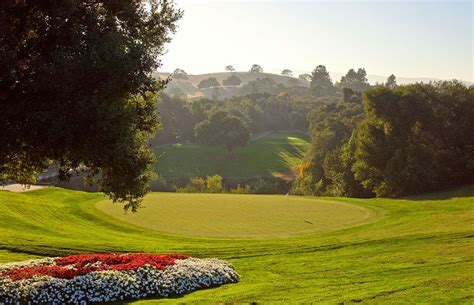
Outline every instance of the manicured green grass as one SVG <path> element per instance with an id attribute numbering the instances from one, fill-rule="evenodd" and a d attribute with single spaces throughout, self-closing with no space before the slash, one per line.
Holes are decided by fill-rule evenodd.
<path id="1" fill-rule="evenodd" d="M 231 160 L 227 152 L 223 147 L 194 144 L 178 144 L 163 146 L 156 149 L 158 161 L 155 166 L 155 170 L 163 177 L 182 177 L 205 176 L 217 174 L 227 178 L 248 178 L 261 176 L 265 177 L 276 176 L 287 176 L 292 175 L 292 171 L 299 165 L 309 144 L 307 135 L 297 133 L 274 133 L 251 142 L 245 147 L 236 149 L 235 158 Z"/>
<path id="2" fill-rule="evenodd" d="M 307 197 L 272 195 L 265 196 L 259 195 L 198 194 L 166 193 L 152 193 L 146 197 L 142 205 L 142 209 L 135 213 L 124 213 L 122 208 L 117 205 L 113 205 L 107 200 L 99 202 L 97 206 L 100 210 L 114 217 L 135 225 L 170 234 L 185 236 L 212 237 L 237 237 L 244 238 L 267 237 L 283 237 L 320 232 L 326 232 L 373 221 L 381 217 L 381 213 L 369 208 L 350 204 Z"/>
<path id="3" fill-rule="evenodd" d="M 0 261 L 20 260 L 47 255 L 61 255 L 83 252 L 143 252 L 162 253 L 177 252 L 202 257 L 218 257 L 230 261 L 242 276 L 239 283 L 191 293 L 180 298 L 142 300 L 136 304 L 171 303 L 221 303 L 242 302 L 283 303 L 351 303 L 360 302 L 377 304 L 381 303 L 470 304 L 474 303 L 474 186 L 457 191 L 404 199 L 330 199 L 384 211 L 383 217 L 367 224 L 335 231 L 284 238 L 238 239 L 199 238 L 172 236 L 124 222 L 102 213 L 96 208 L 96 204 L 105 198 L 99 194 L 78 192 L 53 188 L 18 194 L 0 191 Z"/>

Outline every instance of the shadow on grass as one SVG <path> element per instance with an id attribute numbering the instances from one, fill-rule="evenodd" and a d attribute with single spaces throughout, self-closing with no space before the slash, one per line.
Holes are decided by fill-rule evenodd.
<path id="1" fill-rule="evenodd" d="M 135 299 L 129 299 L 118 301 L 108 302 L 107 304 L 121 305 L 130 304 L 134 302 L 141 301 L 148 301 L 157 300 L 155 301 L 170 299 L 174 299 L 174 300 L 183 298 L 185 296 L 193 293 L 199 291 L 212 289 L 227 285 L 238 284 L 236 283 L 228 283 L 226 284 L 220 285 L 216 285 L 204 288 L 199 288 L 195 290 L 187 292 L 183 294 L 177 295 L 171 295 L 167 297 L 162 297 L 157 295 L 155 296 L 150 296 L 145 298 Z M 186 304 L 184 303 L 179 303 L 182 304 Z"/>
<path id="2" fill-rule="evenodd" d="M 465 186 L 453 189 L 440 191 L 427 194 L 422 194 L 403 197 L 401 198 L 403 199 L 416 201 L 433 200 L 443 200 L 455 198 L 474 197 L 474 184 Z"/>

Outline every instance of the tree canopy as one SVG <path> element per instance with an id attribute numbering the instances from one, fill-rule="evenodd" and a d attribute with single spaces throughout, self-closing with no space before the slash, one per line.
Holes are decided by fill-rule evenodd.
<path id="1" fill-rule="evenodd" d="M 366 188 L 371 189 L 379 196 L 398 196 L 435 190 L 452 186 L 458 186 L 474 182 L 472 174 L 474 170 L 474 119 L 474 86 L 468 88 L 459 81 L 430 84 L 416 84 L 396 87 L 392 89 L 380 86 L 367 92 L 365 105 L 366 119 L 358 126 L 355 141 L 355 163 L 353 169 L 356 177 Z"/>
<path id="2" fill-rule="evenodd" d="M 175 69 L 172 75 L 173 78 L 179 80 L 183 80 L 188 79 L 187 73 L 183 69 L 179 68 Z"/>
<path id="3" fill-rule="evenodd" d="M 397 86 L 396 77 L 394 74 L 391 74 L 387 79 L 386 83 L 385 84 L 386 87 L 393 88 Z"/>
<path id="4" fill-rule="evenodd" d="M 457 81 L 428 84 L 415 84 L 392 87 L 377 86 L 365 92 L 363 103 L 361 93 L 350 88 L 344 88 L 344 96 L 341 101 L 320 103 L 309 115 L 312 142 L 305 165 L 300 172 L 296 186 L 302 193 L 317 194 L 329 194 L 339 196 L 400 196 L 436 190 L 473 183 L 474 159 L 474 94 L 474 86 L 468 87 Z"/>
<path id="5" fill-rule="evenodd" d="M 357 72 L 353 69 L 350 69 L 345 76 L 342 76 L 341 79 L 339 86 L 342 88 L 349 88 L 355 91 L 362 92 L 363 92 L 371 87 L 370 86 L 366 77 L 367 75 L 366 70 L 363 68 L 359 68 Z"/>
<path id="6" fill-rule="evenodd" d="M 154 161 L 154 154 L 148 148 L 148 138 L 154 134 L 158 125 L 155 92 L 163 87 L 164 83 L 155 81 L 150 74 L 160 66 L 159 56 L 163 54 L 165 43 L 169 42 L 182 13 L 171 1 L 97 1 L 75 0 L 71 1 L 5 1 L 0 7 L 0 178 L 32 183 L 35 175 L 48 167 L 49 162 L 54 162 L 61 168 L 61 177 L 66 178 L 70 172 L 81 166 L 88 168 L 89 177 L 96 177 L 102 191 L 109 195 L 113 201 L 124 202 L 126 208 L 136 209 L 145 193 L 151 176 L 150 167 Z"/>
<path id="7" fill-rule="evenodd" d="M 228 65 L 225 67 L 225 71 L 232 72 L 236 71 L 235 70 L 233 66 L 232 65 Z"/>
<path id="8" fill-rule="evenodd" d="M 281 73 L 281 75 L 290 77 L 294 74 L 293 73 L 292 71 L 288 69 L 284 69 Z"/>
<path id="9" fill-rule="evenodd" d="M 250 70 L 250 72 L 255 73 L 261 73 L 263 72 L 263 68 L 259 65 L 257 64 L 253 64 Z"/>
<path id="10" fill-rule="evenodd" d="M 227 78 L 223 80 L 223 85 L 226 86 L 239 86 L 241 83 L 241 79 L 235 75 L 232 75 Z"/>
<path id="11" fill-rule="evenodd" d="M 306 73 L 307 74 L 300 74 L 298 77 L 298 78 L 306 81 L 311 82 L 312 78 L 311 75 Z"/>
<path id="12" fill-rule="evenodd" d="M 217 80 L 216 78 L 212 77 L 213 78 L 208 78 L 200 81 L 198 85 L 198 88 L 201 89 L 205 88 L 216 87 L 220 86 L 220 84 Z"/>
<path id="13" fill-rule="evenodd" d="M 311 77 L 311 84 L 310 84 L 312 92 L 317 96 L 330 96 L 334 94 L 335 90 L 331 79 L 326 67 L 322 65 L 318 65 L 312 72 Z"/>
<path id="14" fill-rule="evenodd" d="M 216 111 L 211 114 L 209 118 L 196 125 L 195 130 L 195 137 L 202 143 L 213 145 L 224 145 L 232 158 L 235 148 L 246 145 L 250 139 L 250 132 L 244 122 L 239 118 L 224 111 Z"/>

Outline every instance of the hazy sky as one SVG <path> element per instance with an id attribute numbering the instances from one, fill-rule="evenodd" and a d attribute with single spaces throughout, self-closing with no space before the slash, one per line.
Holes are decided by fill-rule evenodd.
<path id="1" fill-rule="evenodd" d="M 431 77 L 445 79 L 456 78 L 474 82 L 473 21 L 474 10 L 472 1 L 275 1 L 220 1 L 174 0 L 186 12 L 179 24 L 179 29 L 173 40 L 167 47 L 168 53 L 162 57 L 163 67 L 159 70 L 169 72 L 179 67 L 191 74 L 223 71 L 225 66 L 231 64 L 239 71 L 247 71 L 253 63 L 261 64 L 265 72 L 279 73 L 286 68 L 293 70 L 295 74 L 308 72 L 318 64 L 323 64 L 332 72 L 345 72 L 350 68 L 366 67 L 368 74 L 387 75 L 393 73 L 398 76 L 413 77 Z"/>

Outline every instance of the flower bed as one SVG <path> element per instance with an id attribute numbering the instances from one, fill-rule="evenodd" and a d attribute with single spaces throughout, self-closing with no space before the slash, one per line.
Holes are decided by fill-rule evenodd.
<path id="1" fill-rule="evenodd" d="M 178 255 L 130 254 L 82 254 L 72 256 L 40 259 L 16 263 L 0 264 L 0 304 L 15 304 L 19 303 L 40 304 L 87 304 L 97 302 L 104 302 L 128 299 L 137 299 L 152 296 L 161 296 L 180 295 L 195 290 L 239 281 L 239 276 L 231 265 L 224 261 L 216 259 L 199 259 Z"/>

